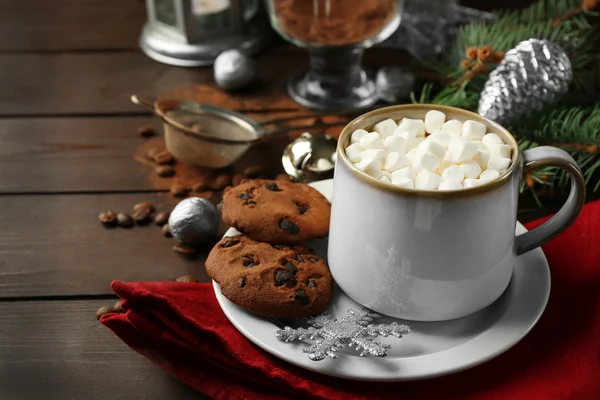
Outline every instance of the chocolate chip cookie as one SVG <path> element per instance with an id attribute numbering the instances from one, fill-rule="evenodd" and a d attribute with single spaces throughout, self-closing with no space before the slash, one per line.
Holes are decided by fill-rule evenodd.
<path id="1" fill-rule="evenodd" d="M 285 318 L 301 318 L 318 314 L 324 311 L 331 301 L 333 280 L 326 262 L 307 247 L 296 245 L 275 245 L 255 241 L 244 235 L 239 235 L 224 238 L 216 244 L 207 258 L 206 267 L 209 276 L 221 285 L 221 293 L 235 304 L 249 311 L 263 316 Z"/>
<path id="2" fill-rule="evenodd" d="M 296 244 L 310 239 L 328 236 L 331 204 L 324 196 L 315 189 L 305 184 L 289 182 L 278 180 L 264 180 L 258 179 L 246 181 L 235 187 L 227 189 L 223 195 L 222 212 L 223 221 L 254 240 L 275 243 Z"/>

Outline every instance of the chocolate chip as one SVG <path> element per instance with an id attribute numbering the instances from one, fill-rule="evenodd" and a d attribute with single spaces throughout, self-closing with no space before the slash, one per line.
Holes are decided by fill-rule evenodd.
<path id="1" fill-rule="evenodd" d="M 162 150 L 164 151 L 157 152 L 154 156 L 154 161 L 158 164 L 162 165 L 173 164 L 175 160 L 173 156 L 166 150 Z"/>
<path id="2" fill-rule="evenodd" d="M 279 192 L 281 191 L 277 185 L 278 184 L 272 183 L 268 183 L 263 186 L 270 191 Z"/>
<path id="3" fill-rule="evenodd" d="M 233 246 L 239 243 L 239 240 L 229 240 L 224 243 L 223 243 L 221 247 L 224 248 L 228 248 Z"/>
<path id="4" fill-rule="evenodd" d="M 275 285 L 277 286 L 281 286 L 285 284 L 288 280 L 293 279 L 293 276 L 289 271 L 285 270 L 278 270 L 275 274 Z"/>
<path id="5" fill-rule="evenodd" d="M 122 308 L 122 300 L 118 300 L 114 305 L 113 307 L 113 311 L 118 313 L 122 313 L 125 311 Z"/>
<path id="6" fill-rule="evenodd" d="M 296 201 L 295 203 L 299 210 L 300 215 L 301 215 L 305 214 L 308 209 L 308 207 L 307 205 Z"/>
<path id="7" fill-rule="evenodd" d="M 176 172 L 174 168 L 168 165 L 159 165 L 155 170 L 156 174 L 160 177 L 170 177 L 174 176 Z"/>
<path id="8" fill-rule="evenodd" d="M 283 264 L 283 265 L 289 273 L 295 274 L 297 273 L 297 269 L 292 263 L 288 262 L 287 262 Z"/>
<path id="9" fill-rule="evenodd" d="M 251 193 L 247 192 L 243 192 L 239 194 L 238 197 L 239 198 L 246 201 L 250 200 L 252 197 Z"/>
<path id="10" fill-rule="evenodd" d="M 278 250 L 283 250 L 290 249 L 290 246 L 278 244 L 271 244 L 271 248 L 272 247 Z"/>
<path id="11" fill-rule="evenodd" d="M 168 220 L 170 216 L 170 213 L 165 211 L 159 213 L 155 216 L 154 221 L 157 226 L 163 226 L 168 223 Z"/>
<path id="12" fill-rule="evenodd" d="M 236 174 L 232 177 L 231 184 L 233 186 L 237 186 L 242 183 L 242 182 L 245 178 L 245 176 L 241 174 Z"/>
<path id="13" fill-rule="evenodd" d="M 261 165 L 251 165 L 253 166 L 249 166 L 244 169 L 243 173 L 246 177 L 253 178 L 257 178 L 261 176 L 264 172 L 264 167 Z"/>
<path id="14" fill-rule="evenodd" d="M 117 216 L 114 212 L 109 210 L 110 211 L 103 212 L 99 214 L 99 219 L 104 226 L 108 227 L 112 227 L 116 226 L 118 222 L 117 220 Z"/>
<path id="15" fill-rule="evenodd" d="M 241 288 L 245 287 L 246 283 L 246 278 L 243 277 L 239 279 L 239 287 Z"/>
<path id="16" fill-rule="evenodd" d="M 156 135 L 155 134 L 154 128 L 150 125 L 145 125 L 140 127 L 139 127 L 137 131 L 140 136 L 148 138 L 146 137 L 149 137 Z"/>
<path id="17" fill-rule="evenodd" d="M 159 151 L 159 149 L 154 147 L 152 147 L 147 151 L 145 155 L 148 160 L 154 161 L 154 158 Z"/>
<path id="18" fill-rule="evenodd" d="M 164 236 L 168 238 L 172 237 L 168 224 L 166 224 L 162 226 L 162 232 L 163 236 Z"/>
<path id="19" fill-rule="evenodd" d="M 103 315 L 114 312 L 113 308 L 108 306 L 102 306 L 104 307 L 100 307 L 96 312 L 96 318 L 99 320 Z"/>
<path id="20" fill-rule="evenodd" d="M 213 179 L 210 184 L 210 188 L 214 190 L 222 190 L 231 184 L 232 175 L 228 174 L 220 174 Z"/>
<path id="21" fill-rule="evenodd" d="M 134 221 L 132 217 L 128 214 L 124 213 L 118 213 L 117 216 L 118 225 L 121 227 L 126 228 L 130 228 L 134 226 Z"/>
<path id="22" fill-rule="evenodd" d="M 304 262 L 304 257 L 303 259 L 302 255 L 297 255 L 295 259 L 300 262 Z"/>
<path id="23" fill-rule="evenodd" d="M 188 189 L 182 185 L 176 183 L 171 186 L 170 191 L 171 194 L 176 197 L 184 197 L 187 195 Z"/>
<path id="24" fill-rule="evenodd" d="M 315 282 L 311 280 L 310 282 L 309 280 L 307 287 L 310 288 L 316 288 L 317 286 Z"/>
<path id="25" fill-rule="evenodd" d="M 149 212 L 154 212 L 155 210 L 154 206 L 151 203 L 147 202 L 138 202 L 140 203 L 136 203 L 133 207 L 133 211 L 137 211 L 141 209 L 147 209 L 151 211 Z"/>
<path id="26" fill-rule="evenodd" d="M 248 255 L 242 257 L 242 264 L 246 267 L 253 267 L 259 264 L 254 258 L 253 256 L 248 256 Z"/>
<path id="27" fill-rule="evenodd" d="M 282 230 L 294 235 L 298 234 L 300 230 L 298 226 L 296 224 L 285 218 L 282 218 L 279 223 L 279 226 Z"/>
<path id="28" fill-rule="evenodd" d="M 195 277 L 191 275 L 187 275 L 185 276 L 181 276 L 175 279 L 177 280 L 174 281 L 178 282 L 193 283 L 197 283 L 198 281 L 199 280 Z"/>
<path id="29" fill-rule="evenodd" d="M 151 219 L 152 210 L 149 208 L 138 208 L 137 210 L 133 212 L 132 216 L 134 221 L 139 225 L 144 225 L 149 223 Z"/>
<path id="30" fill-rule="evenodd" d="M 302 290 L 296 290 L 296 291 L 292 297 L 294 300 L 298 300 L 303 306 L 307 305 L 309 303 L 309 299 L 306 293 Z"/>
<path id="31" fill-rule="evenodd" d="M 174 246 L 173 245 L 173 250 L 178 253 L 186 255 L 193 255 L 195 252 L 196 251 L 192 248 L 188 246 L 182 244 L 178 244 Z"/>
<path id="32" fill-rule="evenodd" d="M 192 191 L 199 193 L 206 191 L 208 188 L 208 183 L 205 181 L 200 181 L 202 182 L 198 182 L 192 186 Z"/>

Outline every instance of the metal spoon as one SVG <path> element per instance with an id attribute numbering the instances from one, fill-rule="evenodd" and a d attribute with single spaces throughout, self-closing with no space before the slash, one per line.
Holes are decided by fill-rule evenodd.
<path id="1" fill-rule="evenodd" d="M 324 133 L 312 133 L 306 132 L 288 145 L 284 151 L 282 157 L 282 164 L 287 174 L 302 182 L 308 182 L 331 178 L 333 175 L 333 171 L 337 156 L 337 140 L 330 136 Z"/>

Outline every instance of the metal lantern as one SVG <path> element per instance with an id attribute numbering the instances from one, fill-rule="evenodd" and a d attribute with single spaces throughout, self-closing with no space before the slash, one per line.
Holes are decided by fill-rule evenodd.
<path id="1" fill-rule="evenodd" d="M 249 54 L 256 52 L 264 45 L 267 36 L 268 26 L 261 4 L 261 0 L 146 0 L 148 20 L 144 27 L 140 40 L 141 47 L 145 54 L 157 61 L 172 65 L 188 67 L 211 65 L 221 52 L 234 48 Z"/>

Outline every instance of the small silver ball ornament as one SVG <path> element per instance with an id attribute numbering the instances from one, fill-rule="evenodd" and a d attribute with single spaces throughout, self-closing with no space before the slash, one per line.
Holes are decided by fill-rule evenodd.
<path id="1" fill-rule="evenodd" d="M 193 197 L 185 199 L 178 203 L 171 213 L 169 219 L 168 223 L 171 234 L 176 240 L 183 244 L 193 246 L 202 244 L 206 242 L 216 234 L 219 224 L 219 216 L 215 206 L 206 199 Z"/>
<path id="2" fill-rule="evenodd" d="M 396 66 L 386 66 L 379 69 L 376 75 L 376 87 L 381 99 L 389 103 L 397 103 L 408 98 L 415 85 L 415 78 L 408 68 Z"/>
<path id="3" fill-rule="evenodd" d="M 248 85 L 254 81 L 256 77 L 256 69 L 253 60 L 238 50 L 233 49 L 222 52 L 216 59 L 214 63 L 214 79 L 218 86 L 225 90 L 236 90 Z"/>

